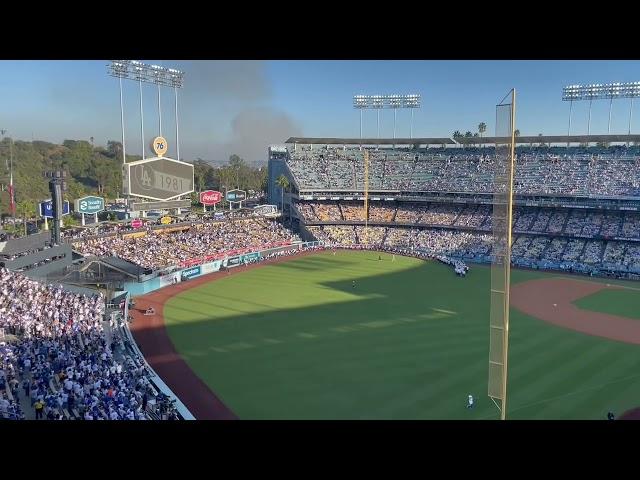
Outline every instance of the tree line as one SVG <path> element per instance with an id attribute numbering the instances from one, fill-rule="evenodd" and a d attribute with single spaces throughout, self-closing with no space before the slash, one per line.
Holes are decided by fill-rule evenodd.
<path id="1" fill-rule="evenodd" d="M 66 199 L 72 204 L 75 199 L 88 195 L 97 195 L 105 197 L 109 201 L 122 196 L 122 144 L 117 141 L 108 141 L 106 147 L 93 145 L 93 140 L 65 140 L 61 145 L 42 141 L 16 141 L 11 144 L 11 139 L 5 137 L 0 143 L 0 214 L 6 216 L 9 212 L 10 157 L 13 158 L 13 177 L 16 205 L 16 216 L 35 217 L 37 203 L 50 197 L 48 186 L 48 180 L 45 176 L 45 171 L 64 170 L 68 173 Z M 194 163 L 194 176 L 196 192 L 208 189 L 220 190 L 238 188 L 245 190 L 266 191 L 266 168 L 249 166 L 242 158 L 234 154 L 230 158 L 228 164 L 216 168 L 199 157 Z M 127 163 L 139 160 L 141 156 L 127 154 Z"/>

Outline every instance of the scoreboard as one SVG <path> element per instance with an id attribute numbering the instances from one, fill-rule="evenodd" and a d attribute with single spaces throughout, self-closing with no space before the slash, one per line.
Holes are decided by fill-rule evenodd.
<path id="1" fill-rule="evenodd" d="M 124 164 L 123 179 L 125 192 L 132 196 L 161 201 L 174 199 L 194 191 L 194 168 L 192 164 L 171 159 L 158 157 Z"/>

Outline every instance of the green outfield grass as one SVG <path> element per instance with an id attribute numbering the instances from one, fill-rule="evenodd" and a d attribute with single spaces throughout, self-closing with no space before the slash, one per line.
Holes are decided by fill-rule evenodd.
<path id="1" fill-rule="evenodd" d="M 632 318 L 640 320 L 640 288 L 635 289 L 627 288 L 622 290 L 602 290 L 591 295 L 582 298 L 573 303 L 582 309 Z"/>
<path id="2" fill-rule="evenodd" d="M 497 409 L 487 396 L 489 268 L 475 265 L 465 279 L 457 277 L 451 268 L 435 262 L 428 262 L 384 254 L 379 262 L 377 252 L 328 252 L 250 270 L 184 292 L 168 301 L 164 310 L 169 336 L 190 366 L 241 419 L 497 419 Z M 640 347 L 598 338 L 553 326 L 512 310 L 508 417 L 514 419 L 603 419 L 609 409 L 619 413 L 640 404 Z M 540 272 L 513 271 L 513 282 L 543 277 Z M 464 408 L 470 392 L 478 401 L 474 411 Z"/>

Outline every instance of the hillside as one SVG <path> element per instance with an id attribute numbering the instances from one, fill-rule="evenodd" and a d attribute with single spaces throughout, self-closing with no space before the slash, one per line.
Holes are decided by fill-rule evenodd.
<path id="1" fill-rule="evenodd" d="M 41 141 L 15 141 L 13 145 L 13 176 L 17 202 L 29 201 L 38 202 L 50 197 L 47 180 L 44 175 L 45 171 L 61 169 L 66 170 L 69 176 L 66 198 L 69 202 L 88 194 L 97 194 L 110 199 L 117 198 L 121 193 L 122 185 L 121 162 L 121 142 L 109 141 L 106 147 L 93 145 L 86 140 L 65 140 L 62 145 Z M 266 168 L 254 168 L 247 165 L 245 161 L 236 155 L 231 155 L 228 166 L 214 167 L 199 158 L 195 162 L 195 185 L 197 192 L 207 188 L 220 189 L 224 186 L 249 190 L 263 190 L 266 186 Z M 10 138 L 4 138 L 0 143 L 0 214 L 7 214 L 9 201 L 7 188 L 9 178 Z M 139 160 L 141 156 L 127 155 L 127 162 Z"/>

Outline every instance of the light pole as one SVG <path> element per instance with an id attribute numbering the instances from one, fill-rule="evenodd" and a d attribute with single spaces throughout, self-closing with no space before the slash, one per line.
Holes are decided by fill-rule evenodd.
<path id="1" fill-rule="evenodd" d="M 179 143 L 178 96 L 177 89 L 184 87 L 184 72 L 171 68 L 167 68 L 157 65 L 150 65 L 134 60 L 114 60 L 108 67 L 108 71 L 109 75 L 122 79 L 128 79 L 137 81 L 139 85 L 141 125 L 141 131 L 143 151 L 142 154 L 144 160 L 145 156 L 144 123 L 142 92 L 142 82 L 157 85 L 159 133 L 161 137 L 162 134 L 161 91 L 161 86 L 174 88 L 175 102 L 176 128 L 176 150 L 179 161 Z M 124 119 L 121 120 L 124 130 Z"/>
<path id="2" fill-rule="evenodd" d="M 120 91 L 121 124 L 122 132 L 123 166 L 126 162 L 125 131 L 122 86 L 122 79 L 126 79 L 137 81 L 139 89 L 140 125 L 142 153 L 142 158 L 146 159 L 144 127 L 143 96 L 142 84 L 146 83 L 157 85 L 159 133 L 162 137 L 161 86 L 171 87 L 174 89 L 175 99 L 176 131 L 176 142 L 177 160 L 180 160 L 179 152 L 178 119 L 178 97 L 177 90 L 183 87 L 184 79 L 184 72 L 175 69 L 171 69 L 156 65 L 150 65 L 134 60 L 112 60 L 108 66 L 108 74 L 119 79 Z"/>

